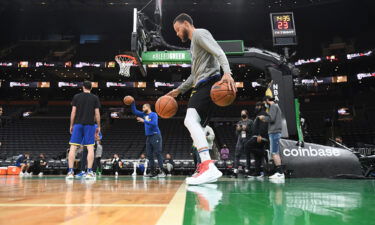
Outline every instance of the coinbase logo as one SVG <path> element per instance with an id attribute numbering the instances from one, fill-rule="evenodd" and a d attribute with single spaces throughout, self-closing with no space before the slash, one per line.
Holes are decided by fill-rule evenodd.
<path id="1" fill-rule="evenodd" d="M 290 149 L 286 148 L 283 150 L 283 154 L 284 156 L 303 157 L 328 157 L 332 156 L 333 157 L 337 157 L 341 155 L 339 150 L 338 149 L 326 148 L 318 148 L 320 149 L 313 148 L 310 146 L 307 148 L 297 148 L 299 149 L 294 148 Z"/>

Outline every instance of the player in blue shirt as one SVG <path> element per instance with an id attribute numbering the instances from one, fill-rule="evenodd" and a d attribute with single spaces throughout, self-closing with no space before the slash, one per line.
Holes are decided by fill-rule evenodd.
<path id="1" fill-rule="evenodd" d="M 132 113 L 136 115 L 138 122 L 144 123 L 146 139 L 146 148 L 147 156 L 151 170 L 150 176 L 153 177 L 157 176 L 160 177 L 166 177 L 165 173 L 163 170 L 162 144 L 162 138 L 160 130 L 158 126 L 158 115 L 154 112 L 152 112 L 150 104 L 144 104 L 142 108 L 142 112 L 137 110 L 134 101 L 131 106 Z M 154 152 L 157 158 L 159 167 L 161 172 L 157 175 L 155 169 L 154 156 Z"/>
<path id="2" fill-rule="evenodd" d="M 26 154 L 22 154 L 19 156 L 18 157 L 16 161 L 15 166 L 20 167 L 21 169 L 19 176 L 29 176 L 32 174 L 27 172 L 30 166 L 30 163 L 28 162 L 30 159 L 30 154 L 28 153 L 24 153 Z"/>

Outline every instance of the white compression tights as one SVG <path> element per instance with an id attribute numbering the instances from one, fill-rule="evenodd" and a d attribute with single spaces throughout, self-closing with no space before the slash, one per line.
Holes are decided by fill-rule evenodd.
<path id="1" fill-rule="evenodd" d="M 208 143 L 206 139 L 206 136 L 204 132 L 203 128 L 200 123 L 201 119 L 196 109 L 192 108 L 188 108 L 184 122 L 184 124 L 187 128 L 188 129 L 193 140 L 194 144 L 198 150 L 200 157 L 202 162 L 211 159 L 210 156 L 208 149 Z"/>

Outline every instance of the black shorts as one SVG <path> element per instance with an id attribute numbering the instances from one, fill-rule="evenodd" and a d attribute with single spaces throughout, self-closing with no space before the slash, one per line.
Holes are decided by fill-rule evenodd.
<path id="1" fill-rule="evenodd" d="M 213 77 L 210 80 L 200 83 L 193 88 L 188 104 L 188 108 L 195 108 L 198 113 L 201 119 L 201 124 L 204 128 L 207 125 L 213 112 L 217 106 L 213 102 L 210 96 L 211 87 L 212 87 L 214 83 L 215 83 L 221 79 L 221 76 L 218 75 Z"/>

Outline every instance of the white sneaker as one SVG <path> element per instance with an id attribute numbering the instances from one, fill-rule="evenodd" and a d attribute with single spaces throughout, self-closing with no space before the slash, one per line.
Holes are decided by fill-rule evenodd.
<path id="1" fill-rule="evenodd" d="M 20 172 L 19 175 L 21 177 L 23 177 L 25 174 L 22 172 Z"/>
<path id="2" fill-rule="evenodd" d="M 26 176 L 29 177 L 33 176 L 32 175 L 32 173 L 30 173 L 26 172 Z"/>
<path id="3" fill-rule="evenodd" d="M 81 171 L 80 173 L 75 175 L 75 178 L 80 179 L 85 177 L 86 173 L 85 171 Z"/>
<path id="4" fill-rule="evenodd" d="M 41 172 L 37 175 L 40 177 L 44 176 L 43 175 L 43 172 Z"/>
<path id="5" fill-rule="evenodd" d="M 197 173 L 191 177 L 186 178 L 186 183 L 189 185 L 197 185 L 205 183 L 210 183 L 216 180 L 222 176 L 222 172 L 218 170 L 216 166 L 214 165 L 213 160 L 206 160 L 200 164 L 197 170 Z"/>
<path id="6" fill-rule="evenodd" d="M 115 172 L 115 177 L 117 180 L 118 176 L 118 172 Z"/>
<path id="7" fill-rule="evenodd" d="M 74 179 L 74 173 L 73 172 L 69 172 L 66 177 L 66 179 Z"/>
<path id="8" fill-rule="evenodd" d="M 94 180 L 96 179 L 95 173 L 91 172 L 87 172 L 84 177 L 85 179 Z"/>
<path id="9" fill-rule="evenodd" d="M 277 172 L 275 174 L 269 177 L 269 179 L 285 179 L 285 175 Z"/>
<path id="10" fill-rule="evenodd" d="M 166 175 L 169 177 L 171 177 L 173 175 L 169 173 L 169 174 Z"/>
<path id="11" fill-rule="evenodd" d="M 137 176 L 137 173 L 135 172 L 131 174 L 133 175 L 131 176 Z"/>

